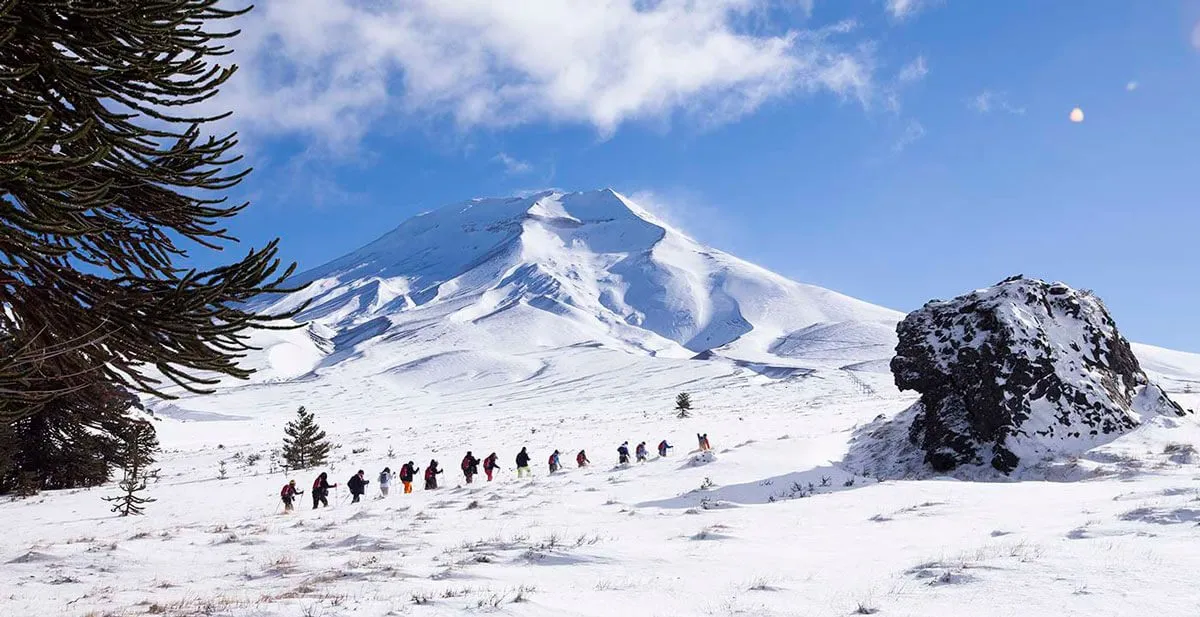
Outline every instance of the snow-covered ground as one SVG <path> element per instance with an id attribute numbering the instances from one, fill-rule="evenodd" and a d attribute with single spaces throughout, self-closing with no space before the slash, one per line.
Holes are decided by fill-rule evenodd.
<path id="1" fill-rule="evenodd" d="M 326 378 L 247 386 L 177 402 L 158 425 L 165 451 L 146 517 L 116 518 L 101 500 L 112 488 L 58 492 L 0 505 L 7 532 L 0 541 L 0 613 L 7 615 L 452 615 L 488 612 L 510 615 L 847 615 L 872 609 L 883 615 L 1195 615 L 1200 597 L 1191 580 L 1200 563 L 1200 486 L 1195 465 L 1164 451 L 1170 441 L 1195 442 L 1199 432 L 1193 419 L 1169 431 L 1136 432 L 1117 440 L 1125 455 L 1110 453 L 1113 474 L 1077 482 L 970 483 L 947 480 L 903 482 L 856 477 L 838 466 L 853 427 L 905 408 L 913 399 L 894 390 L 889 374 L 828 369 L 778 382 L 728 363 L 652 358 L 581 346 L 542 356 L 542 377 L 521 385 L 418 389 L 388 373 L 352 382 Z M 267 451 L 279 445 L 282 425 L 302 403 L 314 412 L 337 444 L 331 478 L 342 483 L 360 467 L 374 480 L 380 469 L 412 459 L 423 468 L 435 456 L 447 470 L 443 489 L 350 505 L 339 488 L 331 508 L 313 512 L 304 497 L 296 514 L 283 515 L 276 495 L 289 476 L 307 489 L 316 473 L 268 473 Z M 495 482 L 465 487 L 455 472 L 467 448 L 480 457 L 496 450 L 505 468 Z M 625 440 L 653 447 L 664 437 L 676 446 L 669 457 L 615 470 L 615 447 Z M 524 444 L 537 462 L 534 480 L 515 480 L 511 459 Z M 699 466 L 688 463 L 699 431 L 709 433 L 717 460 Z M 670 412 L 674 395 L 683 389 L 693 393 L 695 417 L 681 421 Z M 471 367 L 447 359 L 421 379 L 450 379 Z M 555 447 L 563 451 L 568 470 L 548 477 L 544 462 Z M 586 448 L 595 465 L 582 471 L 572 465 L 578 448 Z M 1185 406 L 1200 407 L 1197 395 L 1176 395 Z M 254 452 L 264 457 L 253 467 L 242 462 Z M 217 479 L 220 460 L 226 461 L 228 479 Z"/>
<path id="2" fill-rule="evenodd" d="M 1200 594 L 1192 580 L 1200 565 L 1200 470 L 1190 445 L 1200 440 L 1196 416 L 1149 424 L 1053 469 L 1065 482 L 880 481 L 841 464 L 857 428 L 907 409 L 916 397 L 896 391 L 888 367 L 900 313 L 790 280 L 692 241 L 612 191 L 461 203 L 414 219 L 358 251 L 299 276 L 310 288 L 263 305 L 282 310 L 312 299 L 301 330 L 257 333 L 247 365 L 260 370 L 247 382 L 222 380 L 219 393 L 152 404 L 163 450 L 145 517 L 117 518 L 100 498 L 116 493 L 113 486 L 0 502 L 0 615 L 301 617 L 496 614 L 528 616 L 848 615 L 852 613 L 923 617 L 1198 614 Z M 272 473 L 269 457 L 299 405 L 308 407 L 338 446 L 327 470 L 342 485 L 359 468 L 373 481 L 384 466 L 441 461 L 444 489 L 351 504 L 339 488 L 329 509 L 282 513 L 277 494 L 290 477 L 306 492 L 317 472 Z M 1200 357 L 1138 345 L 1147 372 L 1186 407 L 1199 409 Z M 504 468 L 495 482 L 464 487 L 456 470 L 467 449 L 480 458 L 495 450 Z M 622 442 L 656 444 L 665 437 L 676 447 L 668 457 L 617 470 L 615 448 Z M 534 455 L 536 477 L 517 481 L 511 461 L 523 445 Z M 677 392 L 691 392 L 695 417 L 678 420 L 671 409 Z M 716 460 L 691 462 L 697 433 L 708 433 Z M 568 469 L 548 477 L 545 461 L 557 447 Z M 575 453 L 583 447 L 595 464 L 576 470 Z"/>

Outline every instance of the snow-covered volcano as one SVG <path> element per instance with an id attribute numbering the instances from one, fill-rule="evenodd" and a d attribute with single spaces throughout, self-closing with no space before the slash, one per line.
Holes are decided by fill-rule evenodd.
<path id="1" fill-rule="evenodd" d="M 309 287 L 260 308 L 280 310 L 311 302 L 299 318 L 329 327 L 336 350 L 326 366 L 361 357 L 364 348 L 387 343 L 390 357 L 408 359 L 387 368 L 413 367 L 412 362 L 431 362 L 431 353 L 482 356 L 520 373 L 526 368 L 511 356 L 552 348 L 593 345 L 637 354 L 686 358 L 711 350 L 711 356 L 761 364 L 842 366 L 890 359 L 895 343 L 894 326 L 902 314 L 814 286 L 801 284 L 699 243 L 661 221 L 619 193 L 608 189 L 576 193 L 549 192 L 505 199 L 475 199 L 416 216 L 365 247 L 297 276 L 292 282 Z"/>

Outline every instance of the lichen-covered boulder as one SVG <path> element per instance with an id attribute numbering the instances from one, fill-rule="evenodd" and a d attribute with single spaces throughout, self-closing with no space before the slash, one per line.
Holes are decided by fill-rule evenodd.
<path id="1" fill-rule="evenodd" d="M 908 430 L 909 440 L 923 451 L 924 462 L 939 473 L 967 465 L 988 465 L 1008 474 L 1023 460 L 1036 460 L 1065 451 L 1081 451 L 1137 426 L 1150 415 L 1186 413 L 1149 381 L 1102 302 L 1089 292 L 1075 290 L 1063 284 L 1015 277 L 948 301 L 933 301 L 907 316 L 898 326 L 899 345 L 891 366 L 898 388 L 920 392 L 921 400 L 904 416 L 914 418 Z"/>

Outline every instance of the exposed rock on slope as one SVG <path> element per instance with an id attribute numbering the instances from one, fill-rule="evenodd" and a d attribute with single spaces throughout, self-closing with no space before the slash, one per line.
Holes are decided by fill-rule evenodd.
<path id="1" fill-rule="evenodd" d="M 921 401 L 867 438 L 898 437 L 901 427 L 894 424 L 907 422 L 908 456 L 941 473 L 962 466 L 987 465 L 1008 474 L 1020 464 L 1082 451 L 1109 440 L 1158 415 L 1182 416 L 1186 413 L 1146 377 L 1130 347 L 1098 297 L 1057 283 L 1015 277 L 949 301 L 933 301 L 907 316 L 898 326 L 899 344 L 891 365 L 898 388 L 921 392 Z"/>

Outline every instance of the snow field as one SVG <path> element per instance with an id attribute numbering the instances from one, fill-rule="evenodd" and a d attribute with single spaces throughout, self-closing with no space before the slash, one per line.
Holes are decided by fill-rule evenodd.
<path id="1" fill-rule="evenodd" d="M 115 518 L 100 499 L 113 488 L 50 493 L 0 505 L 9 532 L 0 541 L 3 614 L 74 615 L 382 616 L 387 615 L 847 615 L 876 609 L 883 616 L 1192 614 L 1200 599 L 1190 580 L 1200 558 L 1195 536 L 1200 500 L 1194 464 L 1174 462 L 1165 452 L 1167 439 L 1194 436 L 1190 427 L 1148 429 L 1113 442 L 1126 450 L 1109 456 L 1138 463 L 1084 482 L 971 483 L 946 480 L 880 482 L 837 467 L 854 426 L 905 408 L 913 398 L 893 391 L 888 374 L 821 371 L 802 379 L 775 381 L 709 363 L 652 359 L 593 348 L 558 353 L 537 381 L 445 393 L 388 387 L 385 375 L 353 383 L 327 379 L 245 387 L 174 404 L 204 420 L 158 422 L 164 452 L 147 517 Z M 307 406 L 339 446 L 329 467 L 331 480 L 343 484 L 359 468 L 366 470 L 372 498 L 379 469 L 412 459 L 422 468 L 435 456 L 446 470 L 440 490 L 404 496 L 395 485 L 390 498 L 349 505 L 342 487 L 332 495 L 333 507 L 312 512 L 307 492 L 316 473 L 268 474 L 266 457 L 299 403 Z M 480 457 L 497 450 L 503 468 L 496 482 L 463 486 L 457 465 L 468 448 Z M 653 447 L 664 437 L 676 447 L 669 457 L 615 470 L 616 446 L 625 440 Z M 306 491 L 293 515 L 281 515 L 277 492 L 290 476 Z M 691 465 L 696 432 L 708 432 L 717 455 L 712 463 Z M 533 455 L 535 479 L 516 481 L 511 460 L 523 444 Z M 696 417 L 676 420 L 669 408 L 679 390 L 692 392 Z M 547 477 L 545 461 L 554 447 L 563 451 L 566 472 Z M 575 470 L 574 453 L 586 447 L 594 466 Z M 226 461 L 228 479 L 216 479 L 220 460 Z M 264 454 L 256 466 L 244 464 L 251 453 Z"/>

